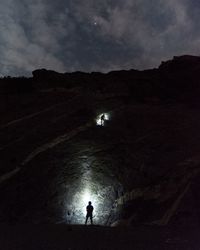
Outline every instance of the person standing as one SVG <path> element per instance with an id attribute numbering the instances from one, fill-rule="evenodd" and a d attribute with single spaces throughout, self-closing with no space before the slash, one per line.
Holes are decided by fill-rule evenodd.
<path id="1" fill-rule="evenodd" d="M 87 206 L 86 209 L 86 213 L 87 211 L 86 215 L 85 226 L 87 224 L 88 218 L 90 218 L 91 226 L 93 223 L 93 213 L 94 207 L 93 209 L 92 203 L 93 202 L 89 201 Z"/>
<path id="2" fill-rule="evenodd" d="M 105 115 L 103 113 L 100 118 L 101 120 L 101 126 L 104 126 L 105 119 Z"/>

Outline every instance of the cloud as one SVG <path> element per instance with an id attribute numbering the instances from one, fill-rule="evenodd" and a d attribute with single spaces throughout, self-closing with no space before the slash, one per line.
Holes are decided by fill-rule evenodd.
<path id="1" fill-rule="evenodd" d="M 0 47 L 1 58 L 0 67 L 0 73 L 4 75 L 28 74 L 33 70 L 41 67 L 54 69 L 61 72 L 78 70 L 89 71 L 107 71 L 115 69 L 120 69 L 137 68 L 141 69 L 158 66 L 162 60 L 165 60 L 175 55 L 186 54 L 199 54 L 199 49 L 200 31 L 198 22 L 200 5 L 197 4 L 197 0 L 167 0 L 169 1 L 157 0 L 150 1 L 142 0 L 84 0 L 71 0 L 67 1 L 61 0 L 54 1 L 48 0 L 30 0 L 27 5 L 27 1 L 23 0 L 18 3 L 14 0 L 2 0 L 0 8 L 0 26 L 1 30 Z"/>
<path id="2" fill-rule="evenodd" d="M 96 23 L 97 23 L 103 39 L 107 39 L 115 42 L 116 44 L 128 47 L 129 54 L 133 56 L 133 59 L 127 57 L 133 64 L 141 68 L 144 67 L 150 67 L 157 63 L 157 64 L 163 59 L 177 54 L 194 52 L 194 50 L 198 51 L 198 47 L 192 49 L 190 45 L 191 40 L 187 37 L 193 37 L 192 28 L 194 24 L 189 16 L 187 12 L 188 11 L 187 7 L 188 5 L 187 1 L 170 0 L 168 1 L 149 1 L 148 3 L 144 0 L 138 0 L 134 1 L 128 0 L 122 5 L 107 8 L 107 15 L 103 15 L 100 11 L 100 8 L 93 6 L 93 17 Z M 88 8 L 84 6 L 81 11 L 79 5 L 79 16 L 85 15 L 85 19 L 90 18 L 92 10 L 87 13 Z M 138 56 L 137 52 L 135 59 L 134 56 L 136 49 L 141 52 Z M 123 67 L 124 61 L 121 65 L 118 65 Z"/>
<path id="3" fill-rule="evenodd" d="M 16 5 L 14 1 L 3 0 L 1 4 L 0 18 L 1 34 L 1 42 L 0 51 L 2 60 L 1 63 L 1 73 L 5 75 L 10 74 L 23 74 L 29 72 L 29 73 L 36 68 L 40 67 L 51 68 L 60 71 L 65 71 L 65 63 L 58 57 L 62 52 L 62 48 L 61 41 L 67 39 L 68 31 L 73 29 L 69 23 L 66 27 L 67 19 L 67 15 L 57 14 L 55 18 L 51 18 L 50 11 L 51 13 L 51 8 L 42 1 L 31 1 L 28 6 L 22 1 Z"/>

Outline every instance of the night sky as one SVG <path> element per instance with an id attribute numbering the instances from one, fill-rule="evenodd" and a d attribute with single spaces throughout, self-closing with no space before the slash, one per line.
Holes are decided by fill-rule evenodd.
<path id="1" fill-rule="evenodd" d="M 143 69 L 157 67 L 161 61 L 172 58 L 175 55 L 181 55 L 186 54 L 199 55 L 200 43 L 200 0 L 55 0 L 1 0 L 0 5 L 0 76 L 11 75 L 30 75 L 33 70 L 40 68 L 52 69 L 61 72 L 68 72 L 80 70 L 88 72 L 95 71 L 101 71 L 106 72 L 112 70 L 136 68 L 134 69 Z"/>

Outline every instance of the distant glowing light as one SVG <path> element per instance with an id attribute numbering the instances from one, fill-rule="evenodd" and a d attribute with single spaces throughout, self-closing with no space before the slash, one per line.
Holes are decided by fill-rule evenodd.
<path id="1" fill-rule="evenodd" d="M 100 126 L 104 126 L 105 125 L 105 121 L 111 120 L 110 119 L 110 115 L 107 113 L 102 113 L 98 115 L 96 119 L 96 125 Z"/>

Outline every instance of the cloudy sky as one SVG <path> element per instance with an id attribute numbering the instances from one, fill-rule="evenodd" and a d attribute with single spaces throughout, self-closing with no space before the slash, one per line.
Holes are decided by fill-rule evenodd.
<path id="1" fill-rule="evenodd" d="M 34 69 L 43 68 L 52 69 L 61 72 L 68 72 L 80 70 L 89 72 L 94 71 L 101 71 L 105 72 L 118 69 L 131 69 L 129 68 L 142 69 L 156 67 L 164 60 L 169 59 L 176 55 L 188 54 L 199 55 L 200 47 L 200 0 L 55 0 L 0 0 L 0 75 L 30 75 Z"/>

